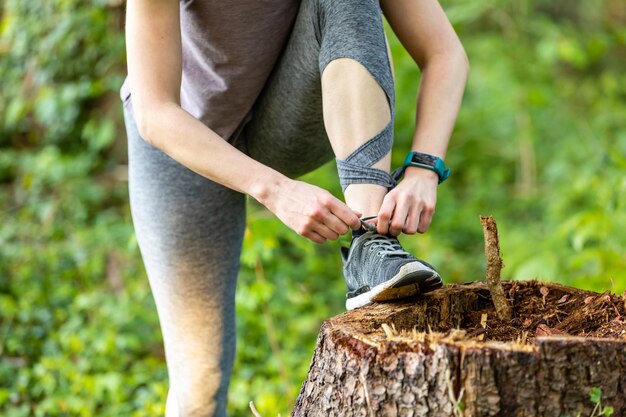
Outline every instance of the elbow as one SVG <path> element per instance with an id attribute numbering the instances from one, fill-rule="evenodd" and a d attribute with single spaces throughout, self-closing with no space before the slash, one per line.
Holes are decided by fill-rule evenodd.
<path id="1" fill-rule="evenodd" d="M 178 115 L 177 111 L 180 110 L 179 104 L 165 101 L 154 104 L 138 106 L 134 109 L 138 132 L 142 139 L 151 145 L 160 149 L 167 141 L 163 139 L 171 133 L 171 126 L 175 126 Z"/>
<path id="2" fill-rule="evenodd" d="M 155 125 L 158 123 L 159 118 L 154 116 L 159 113 L 153 110 L 155 109 L 150 109 L 145 106 L 136 106 L 134 110 L 135 119 L 138 133 L 143 140 L 152 146 L 156 146 L 156 141 L 155 132 L 159 132 L 159 128 Z"/>
<path id="3" fill-rule="evenodd" d="M 152 131 L 154 131 L 153 124 L 155 122 L 148 117 L 149 112 L 144 109 L 138 109 L 138 105 L 134 110 L 137 129 L 140 136 L 144 141 L 150 144 L 154 143 L 152 136 Z"/>
<path id="4" fill-rule="evenodd" d="M 462 46 L 463 45 L 459 45 L 460 50 L 458 54 L 459 54 L 460 65 L 466 80 L 468 79 L 470 70 L 470 65 L 468 56 L 465 50 Z"/>
<path id="5" fill-rule="evenodd" d="M 460 82 L 466 83 L 469 75 L 469 60 L 464 48 L 460 42 L 455 42 L 443 48 L 442 48 L 428 56 L 420 67 L 424 71 L 429 68 L 433 68 L 433 71 L 445 73 L 449 77 L 451 77 Z"/>
<path id="6" fill-rule="evenodd" d="M 468 78 L 470 68 L 469 59 L 465 50 L 459 41 L 455 46 L 450 48 L 447 52 L 447 60 L 450 66 L 455 69 L 461 79 L 462 78 L 466 82 Z"/>

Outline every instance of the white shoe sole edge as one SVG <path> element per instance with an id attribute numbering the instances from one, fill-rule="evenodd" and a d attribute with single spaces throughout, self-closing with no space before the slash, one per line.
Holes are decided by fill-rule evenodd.
<path id="1" fill-rule="evenodd" d="M 389 280 L 378 285 L 364 293 L 346 300 L 346 310 L 352 310 L 364 306 L 374 301 L 380 301 L 404 298 L 416 294 L 420 292 L 418 281 L 422 282 L 430 278 L 426 275 L 434 276 L 438 275 L 434 270 L 419 262 L 412 262 L 402 266 L 397 274 Z M 425 274 L 418 277 L 416 281 L 397 288 L 392 287 L 407 276 L 418 272 L 424 272 Z"/>

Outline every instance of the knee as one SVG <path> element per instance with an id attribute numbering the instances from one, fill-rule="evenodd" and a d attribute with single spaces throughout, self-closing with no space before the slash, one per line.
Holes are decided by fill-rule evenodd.
<path id="1" fill-rule="evenodd" d="M 363 66 L 383 89 L 392 103 L 394 99 L 394 85 L 390 58 L 380 8 L 377 1 L 373 2 L 366 0 L 345 0 L 339 1 L 329 0 L 327 6 L 321 6 L 320 21 L 320 39 L 319 70 L 321 75 L 332 61 L 341 58 L 351 58 Z M 375 8 L 365 6 L 371 3 L 375 4 Z M 323 2 L 327 0 L 317 0 Z"/>
<path id="2" fill-rule="evenodd" d="M 377 12 L 380 8 L 379 0 L 313 0 L 326 10 L 333 10 L 339 12 L 349 12 L 349 11 L 362 13 Z"/>
<path id="3" fill-rule="evenodd" d="M 349 30 L 351 32 L 367 34 L 375 27 L 379 29 L 383 29 L 382 12 L 379 0 L 302 0 L 311 2 L 314 7 L 318 12 L 322 24 L 327 26 L 327 29 L 337 28 L 341 31 Z"/>

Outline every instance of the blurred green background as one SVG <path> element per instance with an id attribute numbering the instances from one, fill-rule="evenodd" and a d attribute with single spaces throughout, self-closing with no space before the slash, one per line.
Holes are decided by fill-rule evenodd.
<path id="1" fill-rule="evenodd" d="M 163 416 L 167 386 L 165 364 L 157 318 L 134 235 L 128 206 L 126 143 L 118 91 L 124 76 L 123 0 L 4 0 L 0 5 L 0 401 L 0 415 L 7 417 L 36 416 Z M 476 281 L 483 277 L 484 259 L 479 215 L 493 214 L 500 225 L 506 279 L 540 278 L 587 289 L 622 293 L 626 288 L 626 4 L 621 0 L 496 0 L 492 1 L 444 0 L 443 5 L 463 41 L 471 62 L 470 80 L 447 159 L 453 177 L 440 187 L 438 209 L 428 234 L 403 239 L 406 246 L 438 267 L 446 282 Z M 337 241 L 319 247 L 295 235 L 261 207 L 251 203 L 237 298 L 238 356 L 229 399 L 232 416 L 251 416 L 246 404 L 253 399 L 263 416 L 287 415 L 306 375 L 319 327 L 325 318 L 343 312 L 344 292 Z M 399 165 L 410 146 L 419 70 L 391 35 L 398 84 L 395 165 Z M 305 178 L 340 195 L 335 168 L 331 163 Z"/>

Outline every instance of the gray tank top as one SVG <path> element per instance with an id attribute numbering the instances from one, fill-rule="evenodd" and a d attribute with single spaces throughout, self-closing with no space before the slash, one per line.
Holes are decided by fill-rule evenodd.
<path id="1" fill-rule="evenodd" d="M 180 0 L 183 62 L 180 106 L 228 141 L 242 124 L 270 74 L 275 63 L 287 40 L 301 0 Z M 120 94 L 125 106 L 132 110 L 129 85 L 127 78 L 123 83 Z"/>

